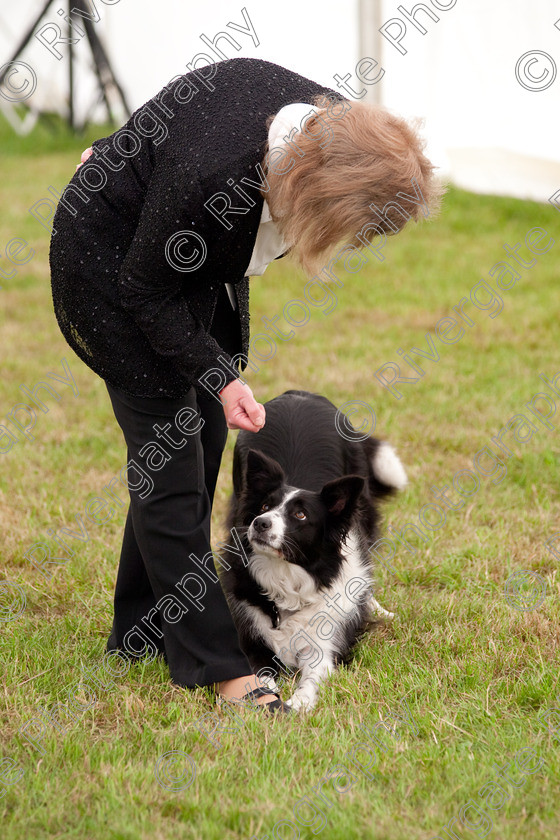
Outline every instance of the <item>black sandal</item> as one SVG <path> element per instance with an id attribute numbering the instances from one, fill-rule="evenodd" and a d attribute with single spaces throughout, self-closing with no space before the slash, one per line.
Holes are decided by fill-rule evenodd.
<path id="1" fill-rule="evenodd" d="M 268 688 L 258 687 L 247 693 L 241 698 L 227 698 L 222 695 L 218 695 L 216 700 L 218 707 L 223 702 L 227 702 L 233 705 L 240 705 L 244 707 L 248 705 L 246 701 L 251 698 L 251 700 L 268 695 L 274 695 L 277 699 L 265 704 L 250 703 L 252 707 L 264 709 L 268 714 L 289 713 L 292 711 L 291 707 L 282 701 L 278 693 Z"/>

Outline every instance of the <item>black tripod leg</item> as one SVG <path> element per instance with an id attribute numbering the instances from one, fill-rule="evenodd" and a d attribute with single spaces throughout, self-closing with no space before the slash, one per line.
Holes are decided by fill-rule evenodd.
<path id="1" fill-rule="evenodd" d="M 118 82 L 116 78 L 107 55 L 91 21 L 85 20 L 83 23 L 90 46 L 94 61 L 96 74 L 98 78 L 104 101 L 110 118 L 113 122 L 113 117 L 107 94 L 107 88 L 109 84 L 113 84 L 119 95 L 123 105 L 128 115 L 132 113 L 128 105 L 125 94 Z M 86 11 L 83 7 L 83 0 L 74 0 L 74 7 Z"/>
<path id="2" fill-rule="evenodd" d="M 3 82 L 5 77 L 10 68 L 9 65 L 11 65 L 18 57 L 27 45 L 34 33 L 36 27 L 46 13 L 53 0 L 47 0 L 43 8 L 26 33 L 19 44 L 14 53 L 7 63 L 7 67 L 0 75 L 0 86 Z"/>

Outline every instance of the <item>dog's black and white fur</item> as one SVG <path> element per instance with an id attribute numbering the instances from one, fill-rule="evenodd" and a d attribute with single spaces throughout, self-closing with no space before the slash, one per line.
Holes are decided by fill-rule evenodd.
<path id="1" fill-rule="evenodd" d="M 302 671 L 300 684 L 288 703 L 295 709 L 311 708 L 316 702 L 319 684 L 347 657 L 374 614 L 393 617 L 376 602 L 371 589 L 372 565 L 368 548 L 379 538 L 377 500 L 406 485 L 407 479 L 401 462 L 389 444 L 353 431 L 350 423 L 327 398 L 302 391 L 288 391 L 265 404 L 266 424 L 258 434 L 240 431 L 234 451 L 233 491 L 227 525 L 237 531 L 246 552 L 247 564 L 227 549 L 222 555 L 224 570 L 222 580 L 243 648 L 255 670 L 276 676 L 279 660 Z"/>

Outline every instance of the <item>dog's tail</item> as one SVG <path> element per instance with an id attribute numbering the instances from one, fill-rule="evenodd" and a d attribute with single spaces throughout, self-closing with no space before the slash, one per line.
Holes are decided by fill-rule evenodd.
<path id="1" fill-rule="evenodd" d="M 365 438 L 364 444 L 369 466 L 368 482 L 370 491 L 373 496 L 383 496 L 405 488 L 408 482 L 405 470 L 393 447 L 387 441 L 380 441 L 374 438 Z"/>

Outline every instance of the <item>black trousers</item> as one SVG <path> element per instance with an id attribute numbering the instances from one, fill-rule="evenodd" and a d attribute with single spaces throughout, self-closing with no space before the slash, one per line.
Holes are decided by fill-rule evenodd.
<path id="1" fill-rule="evenodd" d="M 205 561 L 210 574 L 202 574 L 200 563 L 210 552 L 210 523 L 213 498 L 227 432 L 223 408 L 216 398 L 191 388 L 183 399 L 132 397 L 106 383 L 116 418 L 122 430 L 127 446 L 127 465 L 132 460 L 143 468 L 154 484 L 148 493 L 148 480 L 142 489 L 136 472 L 128 479 L 130 498 L 115 589 L 113 626 L 107 646 L 108 650 L 134 651 L 142 633 L 149 639 L 152 652 L 156 650 L 166 656 L 173 682 L 184 687 L 192 688 L 252 673 L 252 668 L 240 648 L 236 630 L 220 584 L 215 578 L 213 564 Z M 228 352 L 235 351 L 238 321 L 223 288 L 211 332 Z M 205 424 L 194 434 L 183 434 L 174 422 L 183 407 L 198 411 Z M 140 450 L 153 441 L 171 456 L 161 468 L 150 472 Z M 156 436 L 155 424 L 161 429 L 170 424 L 167 434 L 176 448 L 164 438 Z M 186 577 L 185 591 L 192 593 L 190 600 L 177 585 Z M 192 430 L 201 423 L 195 418 L 187 424 Z M 132 630 L 143 631 L 124 639 Z"/>

